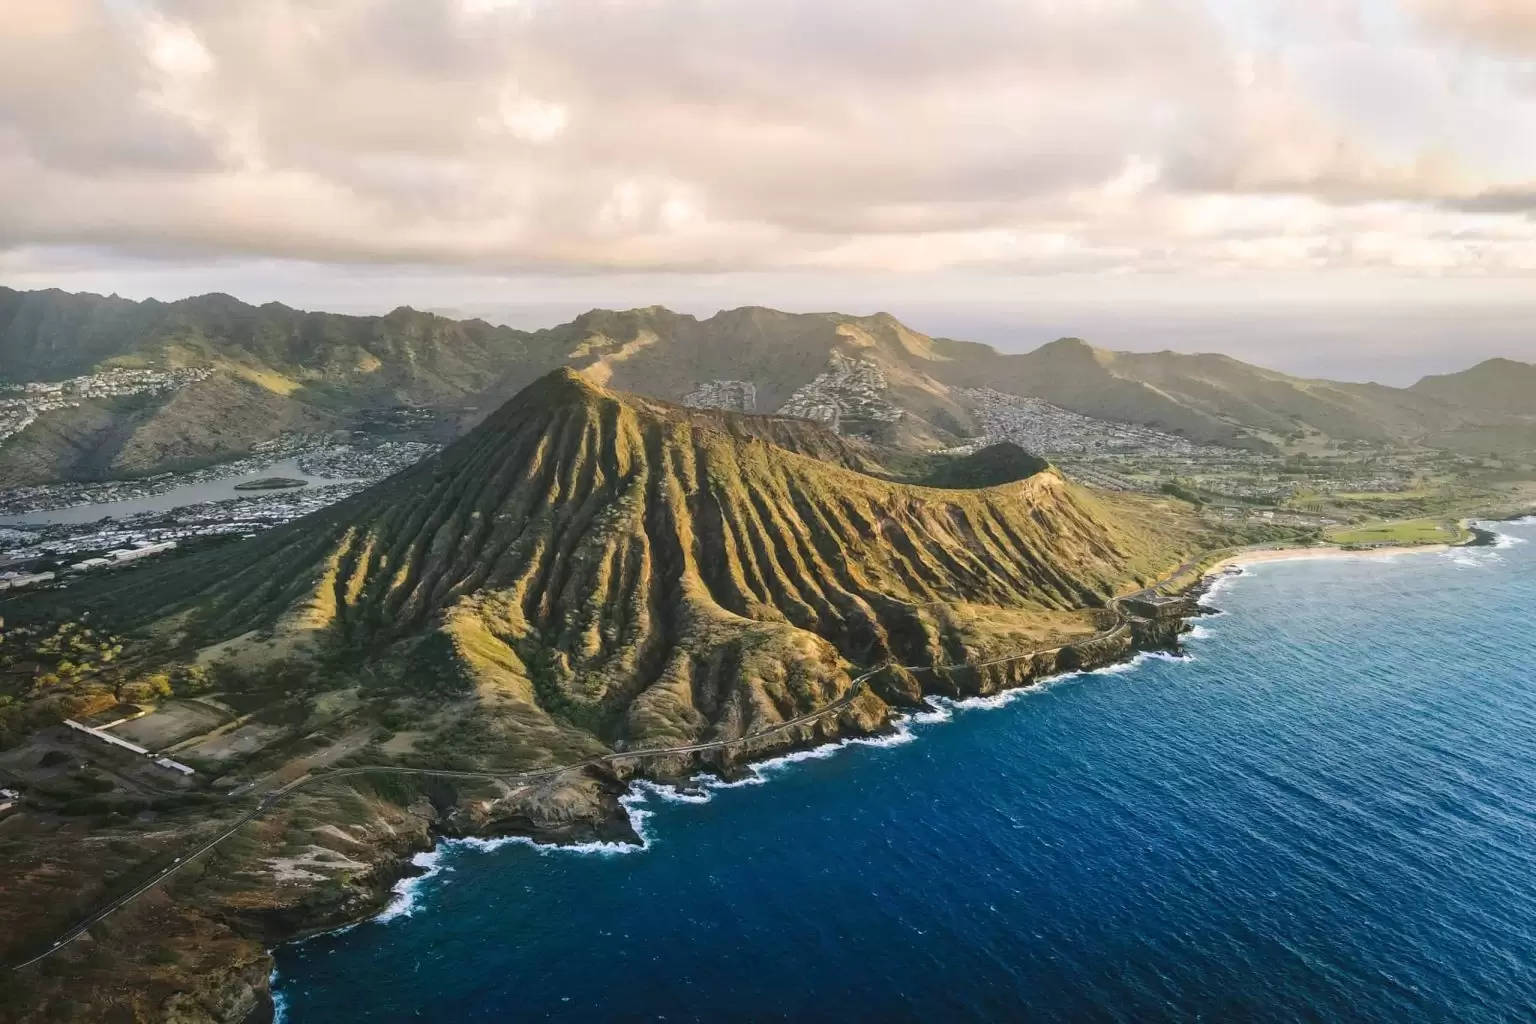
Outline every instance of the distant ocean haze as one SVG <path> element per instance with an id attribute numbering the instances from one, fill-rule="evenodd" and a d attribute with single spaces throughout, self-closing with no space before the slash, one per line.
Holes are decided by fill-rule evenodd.
<path id="1" fill-rule="evenodd" d="M 1080 337 L 1099 347 L 1131 351 L 1214 352 L 1298 376 L 1408 386 L 1426 375 L 1456 372 L 1483 358 L 1503 357 L 1524 361 L 1536 360 L 1536 306 L 1499 303 L 1410 304 L 1401 302 L 1205 304 L 1116 299 L 1112 289 L 1096 302 L 941 303 L 893 295 L 807 305 L 781 298 L 766 303 L 805 313 L 831 307 L 865 314 L 883 310 L 928 335 L 987 343 L 1007 352 L 1027 352 L 1059 337 Z M 564 304 L 471 303 L 438 310 L 448 316 L 476 316 L 528 331 L 575 318 L 595 303 L 576 301 Z M 751 303 L 750 298 L 724 294 L 705 302 L 662 302 L 680 311 L 705 317 L 720 309 Z"/>
<path id="2" fill-rule="evenodd" d="M 1536 358 L 1536 334 L 1531 329 L 1536 307 L 1499 305 L 1359 306 L 1268 305 L 1251 307 L 1161 305 L 1107 302 L 1103 305 L 1059 307 L 1039 304 L 1008 310 L 983 306 L 928 308 L 919 306 L 896 314 L 924 333 L 984 342 L 1006 351 L 1027 351 L 1056 337 L 1077 336 L 1103 348 L 1133 351 L 1214 352 L 1297 376 L 1407 386 L 1427 375 L 1456 372 L 1483 358 L 1504 357 L 1528 362 Z"/>

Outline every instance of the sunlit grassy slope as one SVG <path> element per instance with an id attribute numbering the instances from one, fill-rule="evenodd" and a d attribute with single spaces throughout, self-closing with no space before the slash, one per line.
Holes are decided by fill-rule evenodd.
<path id="1" fill-rule="evenodd" d="M 1411 544 L 1450 543 L 1461 539 L 1462 531 L 1452 522 L 1421 518 L 1401 521 L 1362 524 L 1330 530 L 1326 534 L 1327 540 L 1346 545 Z"/>
<path id="2" fill-rule="evenodd" d="M 929 487 L 881 479 L 871 453 L 805 421 L 691 411 L 598 387 L 562 369 L 535 383 L 442 454 L 344 503 L 249 541 L 67 592 L 74 611 L 92 610 L 125 628 L 152 632 L 189 650 L 235 640 L 214 651 L 248 664 L 262 649 L 303 655 L 341 676 L 373 662 L 453 674 L 493 716 L 504 712 L 510 741 L 546 749 L 571 729 L 612 743 L 734 733 L 817 706 L 844 691 L 857 664 L 944 665 L 1092 632 L 1109 598 L 1174 566 L 1201 541 L 1167 508 L 1114 509 L 1016 449 L 957 464 L 960 477 L 996 480 L 1010 466 L 1030 475 L 978 490 Z"/>

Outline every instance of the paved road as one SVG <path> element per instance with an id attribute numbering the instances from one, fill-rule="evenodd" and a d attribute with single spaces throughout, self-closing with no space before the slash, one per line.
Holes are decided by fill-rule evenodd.
<path id="1" fill-rule="evenodd" d="M 822 707 L 742 737 L 675 746 L 644 748 L 611 752 L 569 764 L 519 772 L 488 772 L 415 768 L 385 765 L 342 768 L 302 776 L 265 794 L 255 806 L 234 821 L 227 829 L 185 854 L 129 892 L 118 897 L 61 935 L 48 949 L 27 960 L 11 965 L 16 971 L 40 962 L 88 931 L 92 927 L 210 851 L 293 792 L 301 788 L 346 777 L 369 774 L 390 774 L 500 781 L 512 784 L 522 784 L 603 764 L 654 757 L 712 751 L 758 740 L 808 723 L 846 708 L 856 699 L 869 679 L 892 665 L 888 664 L 872 668 L 855 677 L 843 695 Z M 1192 569 L 1200 559 L 1190 559 L 1159 582 L 1108 603 L 1119 620 L 1115 626 L 1086 640 L 1047 649 L 1037 649 L 976 664 L 961 663 L 945 666 L 901 666 L 911 671 L 987 667 L 1058 652 L 1066 647 L 1112 639 L 1130 628 L 1127 618 L 1120 610 L 1120 603 L 1128 597 L 1143 596 Z"/>
<path id="2" fill-rule="evenodd" d="M 11 967 L 17 971 L 44 960 L 117 911 L 181 870 L 189 863 L 212 850 L 291 793 L 305 787 L 350 776 L 385 773 L 390 774 L 499 781 L 519 785 L 603 764 L 663 755 L 675 755 L 723 749 L 792 729 L 846 708 L 859 696 L 867 680 L 889 666 L 882 665 L 856 676 L 844 694 L 820 708 L 741 737 L 668 747 L 639 748 L 602 754 L 578 762 L 519 772 L 499 772 L 417 768 L 387 765 L 347 767 L 303 776 L 265 794 L 256 805 L 231 823 L 229 827 L 182 856 L 132 890 L 121 895 L 64 933 L 48 949 Z"/>

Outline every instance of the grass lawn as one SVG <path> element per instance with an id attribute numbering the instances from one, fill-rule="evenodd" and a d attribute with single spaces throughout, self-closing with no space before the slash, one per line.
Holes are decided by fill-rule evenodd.
<path id="1" fill-rule="evenodd" d="M 1395 492 L 1337 492 L 1331 496 L 1336 500 L 1366 502 L 1420 499 L 1435 496 L 1441 493 L 1440 489 L 1422 488 Z"/>
<path id="2" fill-rule="evenodd" d="M 1388 522 L 1370 523 L 1335 528 L 1327 532 L 1326 538 L 1335 543 L 1347 545 L 1373 545 L 1386 544 L 1401 545 L 1443 543 L 1450 543 L 1460 539 L 1461 531 L 1455 524 L 1427 518 Z"/>

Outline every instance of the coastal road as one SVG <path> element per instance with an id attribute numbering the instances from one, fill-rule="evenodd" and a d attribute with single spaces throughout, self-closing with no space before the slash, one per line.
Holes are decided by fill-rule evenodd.
<path id="1" fill-rule="evenodd" d="M 108 917 L 180 871 L 184 866 L 208 853 L 297 789 L 347 777 L 371 774 L 388 774 L 490 781 L 520 785 L 600 765 L 652 757 L 680 755 L 720 750 L 757 740 L 798 727 L 843 710 L 854 702 L 869 679 L 894 665 L 889 663 L 869 669 L 854 678 L 843 695 L 822 707 L 744 736 L 700 743 L 609 752 L 569 764 L 517 772 L 504 772 L 417 768 L 387 765 L 347 767 L 304 775 L 264 794 L 255 806 L 236 819 L 226 829 L 174 861 L 130 891 L 119 896 L 62 934 L 50 947 L 27 960 L 10 965 L 12 970 L 20 970 L 46 959 Z M 1107 603 L 1119 620 L 1116 625 L 1091 637 L 1053 648 L 1036 649 L 975 664 L 963 662 L 945 666 L 900 666 L 910 671 L 932 671 L 987 667 L 1057 653 L 1068 647 L 1115 639 L 1131 627 L 1120 606 L 1124 599 L 1143 596 L 1196 567 L 1199 557 L 1185 562 L 1159 582 Z"/>
<path id="2" fill-rule="evenodd" d="M 685 754 L 718 750 L 764 738 L 806 724 L 848 707 L 858 696 L 867 680 L 890 666 L 882 665 L 856 676 L 844 694 L 820 708 L 747 735 L 729 739 L 666 747 L 641 748 L 607 753 L 567 764 L 518 772 L 479 771 L 417 768 L 390 765 L 354 766 L 305 775 L 263 795 L 257 804 L 232 822 L 227 828 L 181 856 L 133 889 L 112 900 L 61 935 L 47 949 L 26 960 L 11 965 L 11 970 L 21 970 L 48 958 L 98 924 L 224 842 L 295 790 L 351 776 L 374 774 L 389 774 L 491 781 L 520 785 L 604 764 L 656 756 Z"/>

